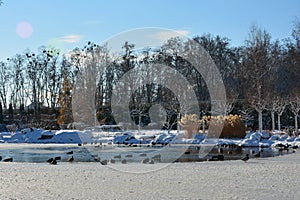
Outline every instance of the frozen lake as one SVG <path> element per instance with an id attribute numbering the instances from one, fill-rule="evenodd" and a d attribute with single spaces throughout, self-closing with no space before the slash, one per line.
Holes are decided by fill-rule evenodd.
<path id="1" fill-rule="evenodd" d="M 284 155 L 292 153 L 292 150 L 286 151 L 280 151 L 274 148 L 251 148 L 229 147 L 224 148 L 222 147 L 215 147 L 206 155 L 199 155 L 199 150 L 202 146 L 159 146 L 155 147 L 149 146 L 135 147 L 108 145 L 91 145 L 91 144 L 80 146 L 73 144 L 0 144 L 0 155 L 3 159 L 7 157 L 12 157 L 14 162 L 21 162 L 42 163 L 53 157 L 61 157 L 61 162 L 67 162 L 70 157 L 74 156 L 74 162 L 95 162 L 95 157 L 101 158 L 101 160 L 110 160 L 112 159 L 117 163 L 124 159 L 128 162 L 140 162 L 146 158 L 153 159 L 157 162 L 194 162 L 210 160 L 218 160 L 217 155 L 223 155 L 224 160 L 235 160 L 239 159 L 246 154 L 248 154 L 252 157 L 260 151 L 260 157 L 271 157 L 280 155 Z"/>

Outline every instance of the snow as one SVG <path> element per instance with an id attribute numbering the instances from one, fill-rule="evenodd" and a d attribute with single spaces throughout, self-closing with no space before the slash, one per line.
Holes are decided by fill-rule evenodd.
<path id="1" fill-rule="evenodd" d="M 125 165 L 117 163 L 118 167 L 104 166 L 97 163 L 83 163 L 77 162 L 72 164 L 62 162 L 55 166 L 44 163 L 1 163 L 0 179 L 6 185 L 0 188 L 0 199 L 155 199 L 159 198 L 164 199 L 297 199 L 300 195 L 299 182 L 300 152 L 295 153 L 290 155 L 257 159 L 251 159 L 246 163 L 240 160 L 216 162 L 162 163 L 156 163 L 152 166 L 138 163 L 129 163 Z M 245 138 L 238 139 L 222 138 L 206 138 L 205 134 L 194 134 L 192 139 L 183 138 L 183 132 L 178 133 L 158 130 L 116 132 L 112 133 L 92 132 L 97 130 L 63 130 L 53 131 L 33 128 L 20 130 L 15 133 L 5 132 L 0 133 L 0 141 L 6 143 L 31 143 L 46 144 L 53 143 L 76 144 L 98 142 L 126 144 L 172 144 L 211 144 L 215 145 L 232 144 L 244 147 L 278 147 L 283 145 L 291 147 L 300 146 L 300 137 L 286 135 L 281 132 L 273 132 L 269 134 L 265 132 L 252 132 L 247 134 Z M 131 173 L 125 173 L 129 168 Z M 143 171 L 148 173 L 138 173 Z"/>
<path id="2" fill-rule="evenodd" d="M 15 133 L 9 133 L 12 135 L 9 137 L 7 137 L 7 133 L 5 133 L 5 137 L 2 138 L 3 142 L 12 143 L 53 143 L 74 144 L 79 144 L 87 142 L 92 142 L 91 136 L 91 132 L 89 131 L 66 130 L 52 131 L 33 128 L 28 129 L 24 129 Z"/>
<path id="3" fill-rule="evenodd" d="M 99 130 L 85 130 L 81 131 L 77 130 L 59 130 L 57 131 L 32 128 L 29 128 L 20 130 L 15 133 L 5 132 L 0 132 L 0 143 L 41 143 L 46 144 L 48 143 L 65 144 L 101 143 L 112 144 L 120 145 L 118 144 L 132 145 L 139 144 L 156 145 L 181 144 L 213 144 L 217 145 L 228 144 L 234 144 L 243 147 L 275 147 L 281 144 L 300 147 L 300 136 L 290 136 L 278 131 L 271 132 L 270 134 L 266 132 L 249 132 L 245 137 L 240 139 L 218 138 L 206 138 L 206 134 L 200 133 L 193 135 L 193 138 L 187 139 L 183 137 L 184 132 L 171 131 L 147 130 L 139 132 L 137 131 L 129 131 L 99 132 Z"/>
<path id="4" fill-rule="evenodd" d="M 111 169 L 110 165 L 104 166 L 97 163 L 61 163 L 58 165 L 50 165 L 46 163 L 0 163 L 1 167 L 0 174 L 2 185 L 0 188 L 0 199 L 102 199 L 208 199 L 299 199 L 300 194 L 299 185 L 300 152 L 284 156 L 272 157 L 261 159 L 251 159 L 246 163 L 240 160 L 231 161 L 211 162 L 173 163 L 163 167 L 159 170 L 150 170 L 156 166 L 164 164 L 158 163 L 153 165 L 139 164 L 114 164 L 124 167 L 129 167 L 134 171 L 152 171 L 145 173 L 125 173 L 121 171 Z"/>

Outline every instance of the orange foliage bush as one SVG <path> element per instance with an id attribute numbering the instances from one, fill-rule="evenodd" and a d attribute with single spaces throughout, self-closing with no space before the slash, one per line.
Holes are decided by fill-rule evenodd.
<path id="1" fill-rule="evenodd" d="M 199 131 L 200 124 L 199 123 L 200 121 L 198 115 L 194 114 L 191 114 L 187 115 L 187 114 L 183 116 L 180 121 L 180 125 L 185 129 L 185 133 L 184 137 L 187 138 L 192 138 L 192 134 L 194 133 L 198 133 Z"/>
<path id="2" fill-rule="evenodd" d="M 201 121 L 200 123 L 204 124 L 204 123 L 208 125 L 208 126 L 212 125 L 215 127 L 223 126 L 222 133 L 221 131 L 220 137 L 223 138 L 244 138 L 246 134 L 246 128 L 240 116 L 236 115 L 230 115 L 226 116 L 204 116 Z"/>

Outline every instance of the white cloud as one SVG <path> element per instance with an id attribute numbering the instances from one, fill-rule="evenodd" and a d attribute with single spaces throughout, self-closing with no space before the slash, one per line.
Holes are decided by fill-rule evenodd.
<path id="1" fill-rule="evenodd" d="M 173 31 L 169 30 L 171 31 L 161 31 L 154 34 L 151 36 L 153 37 L 160 40 L 165 41 L 166 41 L 171 38 L 176 37 L 187 37 L 190 33 L 190 31 L 186 30 L 177 30 Z"/>
<path id="2" fill-rule="evenodd" d="M 59 39 L 63 42 L 68 43 L 76 43 L 80 41 L 82 41 L 80 40 L 84 37 L 81 35 L 66 35 L 62 37 Z"/>

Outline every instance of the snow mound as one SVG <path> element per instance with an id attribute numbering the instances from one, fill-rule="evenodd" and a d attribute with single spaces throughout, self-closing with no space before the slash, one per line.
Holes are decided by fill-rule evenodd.
<path id="1" fill-rule="evenodd" d="M 12 136 L 5 141 L 5 142 L 12 143 L 55 143 L 74 144 L 79 144 L 87 142 L 91 142 L 91 132 L 89 131 L 66 130 L 52 131 L 40 129 L 30 128 L 31 129 L 24 129 L 15 133 L 11 135 Z"/>
<path id="2" fill-rule="evenodd" d="M 132 145 L 140 144 L 155 145 L 182 144 L 194 144 L 205 145 L 209 144 L 211 145 L 234 144 L 243 147 L 276 147 L 284 145 L 288 145 L 290 148 L 295 147 L 300 147 L 300 137 L 291 137 L 286 134 L 284 135 L 280 132 L 271 132 L 271 136 L 268 132 L 254 132 L 248 133 L 243 139 L 210 138 L 206 138 L 206 134 L 201 133 L 193 134 L 193 138 L 187 139 L 183 137 L 183 132 L 178 133 L 174 132 L 167 132 L 156 130 L 149 131 L 143 134 L 132 131 L 120 132 L 106 135 L 98 133 L 99 137 L 94 137 L 95 133 L 97 133 L 92 130 L 78 131 L 80 130 L 60 130 L 56 131 L 32 128 L 28 128 L 26 129 L 20 130 L 15 133 L 5 132 L 0 132 L 0 143 L 45 143 L 68 144 L 78 144 L 98 142 L 101 143 Z"/>

